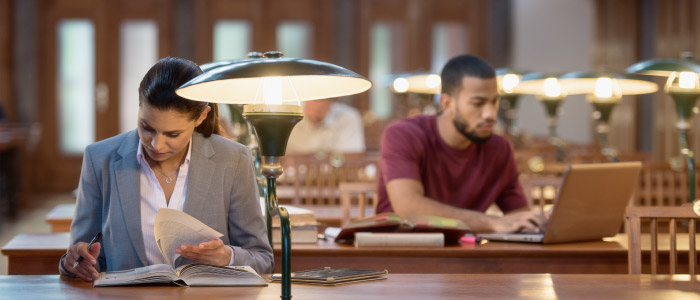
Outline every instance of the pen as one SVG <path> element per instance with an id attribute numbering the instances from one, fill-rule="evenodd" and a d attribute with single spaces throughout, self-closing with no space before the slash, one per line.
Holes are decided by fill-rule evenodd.
<path id="1" fill-rule="evenodd" d="M 102 237 L 102 233 L 100 232 L 99 231 L 93 239 L 92 239 L 88 245 L 87 250 L 89 251 L 93 245 L 95 243 L 100 241 Z M 74 269 L 83 261 L 83 257 L 81 255 L 76 261 L 73 266 Z"/>

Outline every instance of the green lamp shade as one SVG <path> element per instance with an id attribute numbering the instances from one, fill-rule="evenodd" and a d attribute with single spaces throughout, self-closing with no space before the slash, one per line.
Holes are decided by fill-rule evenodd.
<path id="1" fill-rule="evenodd" d="M 369 89 L 373 85 L 370 81 L 354 72 L 333 64 L 307 59 L 283 58 L 254 58 L 225 62 L 220 66 L 214 67 L 180 87 L 176 92 L 180 96 L 191 100 L 221 103 L 242 104 L 263 103 L 261 88 L 265 80 L 277 77 L 281 84 L 281 96 L 283 102 L 314 100 L 344 96 L 360 93 Z"/>
<path id="2" fill-rule="evenodd" d="M 628 73 L 668 77 L 675 72 L 689 72 L 700 73 L 700 61 L 687 58 L 668 58 L 664 59 L 656 59 L 648 60 L 636 63 L 627 68 Z"/>
<path id="3" fill-rule="evenodd" d="M 562 84 L 570 95 L 577 94 L 595 94 L 596 86 L 599 78 L 610 78 L 616 90 L 622 95 L 635 95 L 653 93 L 658 90 L 658 85 L 650 81 L 640 79 L 636 77 L 613 72 L 599 72 L 586 71 L 582 72 L 573 72 L 562 75 L 558 81 Z"/>
<path id="4" fill-rule="evenodd" d="M 558 78 L 560 74 L 554 74 L 538 72 L 530 73 L 523 75 L 521 81 L 513 90 L 514 93 L 521 94 L 527 94 L 539 96 L 544 98 L 559 99 L 563 98 L 568 94 L 559 83 L 559 89 L 558 93 L 550 91 L 550 93 L 547 92 L 547 86 L 550 78 Z"/>
<path id="5" fill-rule="evenodd" d="M 394 92 L 401 93 L 412 93 L 432 95 L 441 94 L 441 79 L 439 74 L 437 74 L 426 72 L 420 72 L 416 73 L 399 74 L 392 82 L 392 88 Z"/>
<path id="6" fill-rule="evenodd" d="M 523 74 L 528 73 L 507 68 L 500 68 L 496 69 L 496 73 L 498 86 L 499 94 L 504 95 L 517 95 L 515 88 L 521 83 Z"/>

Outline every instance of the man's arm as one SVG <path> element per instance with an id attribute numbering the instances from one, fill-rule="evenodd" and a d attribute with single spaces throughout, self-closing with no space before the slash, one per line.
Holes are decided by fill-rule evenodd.
<path id="1" fill-rule="evenodd" d="M 509 213 L 502 217 L 494 216 L 490 216 L 480 212 L 454 207 L 424 196 L 424 190 L 422 184 L 416 180 L 404 178 L 390 180 L 386 186 L 390 201 L 393 208 L 396 213 L 402 216 L 407 217 L 415 215 L 429 215 L 438 216 L 462 220 L 467 225 L 475 232 L 514 232 L 518 231 L 539 232 L 541 227 L 546 223 L 543 217 L 537 210 L 520 210 Z"/>

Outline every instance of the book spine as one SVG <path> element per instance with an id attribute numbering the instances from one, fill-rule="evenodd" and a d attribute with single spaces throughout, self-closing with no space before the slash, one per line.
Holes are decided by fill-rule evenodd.
<path id="1" fill-rule="evenodd" d="M 359 232 L 355 234 L 355 247 L 444 247 L 444 233 L 381 233 Z"/>

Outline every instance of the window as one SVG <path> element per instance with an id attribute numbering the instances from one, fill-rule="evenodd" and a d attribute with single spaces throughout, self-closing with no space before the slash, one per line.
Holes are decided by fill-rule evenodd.
<path id="1" fill-rule="evenodd" d="M 251 27 L 250 23 L 246 21 L 228 20 L 222 20 L 215 23 L 214 28 L 214 40 L 213 61 L 240 59 L 246 58 L 248 53 L 252 50 L 251 41 Z"/>
<path id="2" fill-rule="evenodd" d="M 95 88 L 95 31 L 94 24 L 86 19 L 65 19 L 58 22 L 57 33 L 58 48 L 57 93 L 58 98 L 59 146 L 60 151 L 65 154 L 82 154 L 86 146 L 93 142 L 95 138 L 95 107 L 94 102 Z"/>
<path id="3" fill-rule="evenodd" d="M 468 43 L 469 38 L 467 29 L 461 23 L 451 22 L 441 22 L 433 25 L 432 32 L 432 44 L 431 67 L 431 71 L 435 73 L 440 73 L 445 63 L 450 59 L 456 56 L 467 53 L 469 48 Z"/>
<path id="4" fill-rule="evenodd" d="M 403 45 L 401 35 L 401 24 L 396 22 L 375 22 L 370 29 L 370 51 L 369 74 L 370 79 L 374 84 L 370 91 L 370 110 L 378 119 L 387 119 L 391 117 L 392 111 L 392 102 L 393 96 L 390 87 L 392 83 L 393 74 L 401 71 L 401 66 L 397 65 L 402 50 L 400 45 Z"/>
<path id="5" fill-rule="evenodd" d="M 277 45 L 278 49 L 283 52 L 285 57 L 296 58 L 313 58 L 313 28 L 310 22 L 302 21 L 285 21 L 279 23 L 276 32 Z"/>
<path id="6" fill-rule="evenodd" d="M 141 20 L 126 20 L 120 24 L 120 60 L 119 98 L 119 124 L 120 132 L 124 132 L 132 130 L 136 128 L 138 116 L 138 88 L 143 77 L 146 73 L 158 60 L 158 29 L 155 21 Z"/>

